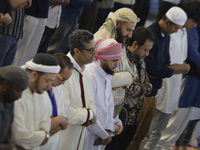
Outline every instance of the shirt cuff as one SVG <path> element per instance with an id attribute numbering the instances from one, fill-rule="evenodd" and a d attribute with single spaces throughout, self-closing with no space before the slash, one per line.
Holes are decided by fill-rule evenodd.
<path id="1" fill-rule="evenodd" d="M 91 110 L 89 110 L 90 116 L 89 115 L 89 120 L 92 120 L 94 116 L 93 111 Z"/>

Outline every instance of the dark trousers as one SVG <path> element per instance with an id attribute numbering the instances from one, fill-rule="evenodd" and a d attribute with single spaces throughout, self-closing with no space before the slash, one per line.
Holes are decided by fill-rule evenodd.
<path id="1" fill-rule="evenodd" d="M 188 146 L 194 130 L 196 125 L 199 120 L 193 120 L 189 121 L 189 122 L 187 126 L 179 138 L 176 142 L 176 146 Z"/>
<path id="2" fill-rule="evenodd" d="M 141 19 L 140 22 L 137 23 L 137 26 L 144 26 L 146 20 L 149 13 L 150 5 L 150 0 L 136 0 L 136 2 L 135 2 L 133 10 L 140 19 Z"/>
<path id="3" fill-rule="evenodd" d="M 47 51 L 47 49 L 53 34 L 54 34 L 56 28 L 52 29 L 46 26 L 41 40 L 39 45 L 37 53 L 46 53 Z"/>
<path id="4" fill-rule="evenodd" d="M 124 128 L 121 134 L 113 137 L 111 143 L 110 143 L 106 146 L 105 150 L 126 150 L 126 149 L 129 145 L 131 141 L 132 140 L 135 133 L 136 133 L 137 127 L 137 123 L 136 123 L 133 125 L 124 126 Z"/>

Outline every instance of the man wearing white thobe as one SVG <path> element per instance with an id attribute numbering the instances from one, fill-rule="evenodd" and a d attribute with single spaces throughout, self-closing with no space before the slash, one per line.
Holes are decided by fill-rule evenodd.
<path id="1" fill-rule="evenodd" d="M 47 144 L 49 137 L 49 133 L 50 129 L 53 129 L 59 125 L 60 125 L 64 128 L 66 128 L 62 123 L 66 124 L 65 119 L 61 119 L 56 122 L 51 121 L 50 117 L 47 113 L 42 94 L 44 91 L 51 87 L 52 82 L 55 78 L 57 73 L 59 72 L 60 68 L 56 61 L 52 56 L 45 54 L 39 54 L 34 57 L 34 59 L 26 63 L 26 65 L 22 68 L 26 69 L 30 79 L 28 88 L 22 93 L 22 97 L 15 102 L 14 107 L 14 120 L 12 126 L 12 133 L 17 150 L 19 148 L 35 150 L 39 150 L 41 145 Z"/>
<path id="2" fill-rule="evenodd" d="M 115 132 L 115 128 L 113 116 L 114 110 L 114 99 L 112 93 L 112 89 L 110 75 L 114 75 L 114 69 L 117 67 L 119 59 L 122 57 L 123 49 L 122 51 L 122 46 L 119 42 L 118 44 L 114 39 L 103 39 L 101 40 L 96 41 L 97 49 L 97 54 L 95 55 L 95 59 L 93 63 L 88 65 L 86 67 L 91 76 L 91 78 L 93 86 L 94 96 L 96 108 L 97 124 L 93 125 L 92 127 L 88 127 L 86 131 L 83 150 L 101 150 L 101 146 L 99 145 L 105 145 L 111 142 L 111 132 Z"/>
<path id="3" fill-rule="evenodd" d="M 76 29 L 69 37 L 69 45 L 70 51 L 67 55 L 71 60 L 74 67 L 71 78 L 65 82 L 62 86 L 62 90 L 64 97 L 65 111 L 69 120 L 68 129 L 62 132 L 61 145 L 61 150 L 82 150 L 85 131 L 86 127 L 95 123 L 97 118 L 95 117 L 96 111 L 95 102 L 94 100 L 92 82 L 91 84 L 90 76 L 85 68 L 85 64 L 91 63 L 96 53 L 96 49 L 94 41 L 94 35 L 88 31 L 80 29 Z"/>

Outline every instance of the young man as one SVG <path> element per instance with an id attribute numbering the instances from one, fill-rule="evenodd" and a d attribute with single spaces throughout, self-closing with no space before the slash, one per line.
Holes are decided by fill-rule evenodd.
<path id="1" fill-rule="evenodd" d="M 86 30 L 76 29 L 69 37 L 69 45 L 70 51 L 67 55 L 71 60 L 73 64 L 74 68 L 73 73 L 70 79 L 66 81 L 62 87 L 62 91 L 64 95 L 65 111 L 69 120 L 68 129 L 63 132 L 62 135 L 61 145 L 61 149 L 78 150 L 82 150 L 86 127 L 95 123 L 96 121 L 95 113 L 96 108 L 93 93 L 93 89 L 89 74 L 85 69 L 85 65 L 92 62 L 96 53 L 96 48 L 93 34 Z"/>
<path id="2" fill-rule="evenodd" d="M 200 9 L 200 2 L 196 1 L 187 1 L 178 6 L 183 9 L 186 13 L 188 17 L 187 21 L 185 23 L 181 29 L 176 33 L 170 35 L 170 53 L 171 63 L 175 64 L 182 64 L 182 70 L 180 66 L 180 74 L 173 75 L 172 77 L 164 79 L 162 88 L 158 91 L 157 98 L 156 110 L 151 124 L 149 132 L 145 139 L 143 141 L 141 145 L 145 149 L 155 149 L 156 146 L 161 136 L 161 132 L 166 128 L 168 122 L 173 111 L 178 109 L 178 103 L 181 93 L 182 78 L 184 74 L 188 72 L 190 68 L 188 64 L 183 62 L 186 60 L 188 52 L 188 38 L 186 29 L 188 29 L 192 28 L 198 24 L 196 23 L 200 21 L 199 17 Z M 186 72 L 184 71 L 187 70 Z"/>
<path id="3" fill-rule="evenodd" d="M 131 85 L 131 84 L 134 80 L 134 76 L 130 67 L 128 64 L 127 59 L 125 47 L 125 43 L 127 39 L 131 38 L 132 34 L 132 32 L 135 28 L 136 25 L 140 20 L 131 9 L 127 8 L 121 8 L 114 12 L 109 13 L 108 18 L 107 16 L 106 21 L 95 34 L 95 40 L 108 38 L 112 38 L 116 39 L 116 41 L 122 44 L 123 50 L 123 55 L 117 67 L 114 72 L 115 72 L 115 74 L 111 76 L 112 85 L 115 104 L 115 108 L 114 117 L 116 117 L 119 113 L 120 112 L 123 105 L 123 101 L 125 94 L 125 87 Z"/>
<path id="4" fill-rule="evenodd" d="M 13 121 L 13 115 L 14 117 L 13 111 L 14 105 L 14 101 L 21 97 L 22 91 L 27 88 L 28 82 L 28 76 L 26 72 L 22 69 L 18 67 L 14 66 L 7 66 L 9 67 L 4 67 L 0 68 L 0 149 L 1 149 L 7 150 L 12 149 L 13 144 L 10 143 L 10 136 L 9 138 L 11 124 Z"/>
<path id="5" fill-rule="evenodd" d="M 178 31 L 185 23 L 187 19 L 187 15 L 186 14 L 181 8 L 177 7 L 172 7 L 172 8 L 168 10 L 168 11 L 162 19 L 157 21 L 148 27 L 152 32 L 155 38 L 155 41 L 153 45 L 152 49 L 149 54 L 145 59 L 146 66 L 148 75 L 151 83 L 153 87 L 151 93 L 145 97 L 144 105 L 143 106 L 139 113 L 138 124 L 138 128 L 133 140 L 132 144 L 131 142 L 131 147 L 133 147 L 137 150 L 139 149 L 139 146 L 142 140 L 144 139 L 148 132 L 150 125 L 152 119 L 155 111 L 156 105 L 156 100 L 155 95 L 156 97 L 157 92 L 161 87 L 163 78 L 167 78 L 171 77 L 174 73 L 178 73 L 178 72 L 180 65 L 174 64 L 176 65 L 170 63 L 169 46 L 169 42 L 170 38 L 169 35 Z"/>
<path id="6" fill-rule="evenodd" d="M 113 117 L 114 109 L 114 101 L 112 93 L 112 89 L 110 75 L 114 75 L 114 70 L 117 66 L 119 61 L 122 56 L 123 50 L 122 51 L 122 46 L 119 42 L 118 44 L 114 39 L 103 39 L 96 41 L 97 49 L 97 53 L 95 56 L 94 62 L 91 64 L 87 65 L 86 69 L 87 69 L 91 77 L 92 82 L 93 86 L 94 96 L 96 108 L 97 124 L 91 127 L 87 128 L 84 141 L 84 145 L 83 149 L 86 150 L 100 150 L 101 146 L 99 145 L 104 145 L 108 144 L 111 140 L 111 133 L 117 133 L 119 134 L 122 129 L 122 126 L 120 126 L 116 125 L 116 127 L 117 131 L 115 131 L 114 121 Z"/>
<path id="7" fill-rule="evenodd" d="M 41 145 L 43 145 L 47 143 L 50 135 L 49 134 L 50 129 L 52 130 L 58 126 L 61 125 L 64 130 L 67 126 L 67 121 L 65 117 L 59 117 L 50 119 L 49 115 L 47 114 L 47 110 L 44 104 L 43 92 L 52 87 L 52 82 L 55 78 L 57 73 L 60 71 L 60 67 L 52 56 L 45 54 L 37 54 L 33 60 L 27 62 L 23 67 L 27 72 L 29 76 L 29 84 L 27 89 L 22 93 L 22 97 L 15 102 L 14 111 L 14 120 L 12 126 L 12 134 L 17 148 L 19 148 L 39 150 Z"/>
<path id="8" fill-rule="evenodd" d="M 51 118 L 55 118 L 60 116 L 64 116 L 67 120 L 68 119 L 65 112 L 63 99 L 64 99 L 61 89 L 60 85 L 63 84 L 64 84 L 65 81 L 69 79 L 72 74 L 73 66 L 72 62 L 70 60 L 66 55 L 59 53 L 60 54 L 56 54 L 53 56 L 56 60 L 61 68 L 60 72 L 57 75 L 55 79 L 52 83 L 52 87 L 48 89 L 48 90 L 44 92 L 44 102 L 47 109 Z M 58 126 L 58 128 L 56 128 L 50 131 L 51 135 L 55 135 L 54 136 L 50 138 L 49 142 L 45 145 L 41 147 L 41 150 L 59 150 L 60 148 L 60 132 L 58 131 L 62 130 L 62 126 Z"/>
<path id="9" fill-rule="evenodd" d="M 119 115 L 120 120 L 121 119 L 124 128 L 122 133 L 118 136 L 114 137 L 112 143 L 111 141 L 112 147 L 109 149 L 122 150 L 126 150 L 132 139 L 136 131 L 137 127 L 137 118 L 139 111 L 143 105 L 144 101 L 144 96 L 149 93 L 151 92 L 152 87 L 150 83 L 149 84 L 149 79 L 147 75 L 145 61 L 144 63 L 144 58 L 149 55 L 149 51 L 150 51 L 153 45 L 154 39 L 153 35 L 148 29 L 141 27 L 133 31 L 133 34 L 131 39 L 129 40 L 127 49 L 126 50 L 129 64 L 131 68 L 136 75 L 135 80 L 126 90 L 126 95 L 124 101 L 124 105 Z"/>

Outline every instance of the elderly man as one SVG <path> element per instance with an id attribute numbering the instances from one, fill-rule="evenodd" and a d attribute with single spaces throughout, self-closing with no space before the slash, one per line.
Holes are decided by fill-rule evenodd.
<path id="1" fill-rule="evenodd" d="M 57 117 L 62 116 L 63 116 L 67 119 L 68 119 L 65 112 L 63 99 L 64 99 L 61 89 L 60 85 L 63 84 L 64 84 L 65 81 L 69 79 L 72 74 L 73 66 L 72 62 L 70 60 L 66 55 L 59 53 L 53 56 L 56 60 L 61 68 L 60 72 L 57 75 L 55 79 L 52 83 L 52 87 L 47 90 L 44 94 L 45 105 L 48 110 L 49 114 L 53 119 L 57 119 Z M 62 130 L 62 126 L 58 126 L 57 128 L 53 129 L 50 131 L 51 135 L 55 135 L 54 136 L 50 138 L 49 142 L 45 145 L 41 147 L 41 150 L 59 150 L 60 148 L 60 132 L 58 131 Z"/>
<path id="2" fill-rule="evenodd" d="M 172 7 L 172 8 L 168 10 L 168 11 L 162 19 L 155 22 L 151 25 L 148 27 L 152 32 L 155 38 L 155 41 L 153 45 L 152 49 L 149 54 L 145 59 L 147 71 L 150 81 L 150 82 L 153 86 L 151 93 L 145 97 L 144 105 L 143 106 L 139 113 L 138 124 L 138 128 L 135 136 L 134 137 L 132 144 L 131 142 L 131 147 L 137 150 L 139 149 L 139 146 L 141 142 L 145 137 L 147 134 L 155 111 L 156 105 L 156 100 L 155 96 L 156 96 L 158 90 L 162 87 L 162 79 L 171 77 L 174 74 L 179 73 L 180 69 L 180 65 L 178 64 L 171 64 L 170 60 L 169 49 L 169 44 L 170 46 L 169 39 L 170 41 L 169 35 L 178 31 L 185 23 L 187 19 L 187 16 L 183 9 L 182 9 L 178 7 Z"/>
<path id="3" fill-rule="evenodd" d="M 70 51 L 67 55 L 71 60 L 73 64 L 74 68 L 73 73 L 70 79 L 65 82 L 62 86 L 62 90 L 65 98 L 64 102 L 65 104 L 65 111 L 69 120 L 68 129 L 64 131 L 62 135 L 61 146 L 62 150 L 66 149 L 73 150 L 82 150 L 86 127 L 95 123 L 96 121 L 95 113 L 96 108 L 93 93 L 93 89 L 89 74 L 85 69 L 85 65 L 92 62 L 96 53 L 96 48 L 93 34 L 86 30 L 76 29 L 69 37 L 69 45 Z"/>
<path id="4" fill-rule="evenodd" d="M 31 149 L 35 150 L 39 150 L 41 145 L 43 145 L 47 143 L 50 135 L 49 134 L 50 129 L 52 130 L 58 126 L 61 125 L 64 130 L 67 126 L 67 121 L 65 117 L 59 117 L 50 119 L 49 115 L 47 114 L 47 110 L 44 104 L 43 92 L 50 88 L 52 84 L 52 82 L 55 78 L 57 73 L 60 71 L 60 67 L 57 62 L 52 56 L 45 54 L 37 54 L 33 60 L 27 62 L 23 67 L 27 72 L 30 78 L 28 88 L 22 93 L 22 97 L 15 102 L 14 109 L 14 120 L 12 126 L 12 134 L 15 142 L 18 148 Z"/>
<path id="5" fill-rule="evenodd" d="M 125 48 L 125 41 L 130 38 L 131 38 L 132 34 L 137 22 L 140 20 L 131 9 L 127 8 L 121 8 L 114 12 L 109 13 L 108 17 L 107 17 L 106 21 L 95 34 L 95 40 L 108 38 L 112 38 L 116 39 L 116 41 L 122 44 L 123 50 L 123 55 L 117 67 L 114 72 L 116 72 L 111 77 L 111 82 L 113 90 L 113 94 L 116 107 L 115 108 L 114 117 L 116 117 L 119 113 L 120 112 L 123 105 L 123 101 L 125 94 L 125 89 L 124 87 L 131 85 L 131 84 L 134 80 L 134 76 L 129 65 L 128 65 L 126 53 Z"/>
<path id="6" fill-rule="evenodd" d="M 4 67 L 0 68 L 0 149 L 4 149 L 4 150 L 8 149 L 12 149 L 12 144 L 10 144 L 9 133 L 10 128 L 13 121 L 13 115 L 14 101 L 21 97 L 21 94 L 23 90 L 27 88 L 28 82 L 28 76 L 26 72 L 22 69 L 18 67 L 14 66 L 7 66 L 9 67 Z"/>
<path id="7" fill-rule="evenodd" d="M 115 128 L 114 123 L 113 115 L 114 111 L 114 102 L 112 93 L 112 89 L 110 75 L 114 75 L 114 69 L 116 68 L 121 57 L 123 52 L 121 44 L 116 42 L 116 40 L 112 39 L 102 39 L 97 41 L 96 40 L 97 49 L 97 53 L 95 56 L 94 62 L 86 67 L 91 76 L 91 78 L 93 86 L 94 96 L 96 108 L 97 124 L 91 127 L 88 127 L 86 131 L 84 143 L 84 150 L 100 150 L 101 146 L 99 145 L 104 145 L 108 144 L 111 140 L 111 133 L 115 133 L 119 132 L 118 135 L 121 131 L 123 126 L 118 126 L 117 123 Z M 117 129 L 117 131 L 114 130 Z"/>

